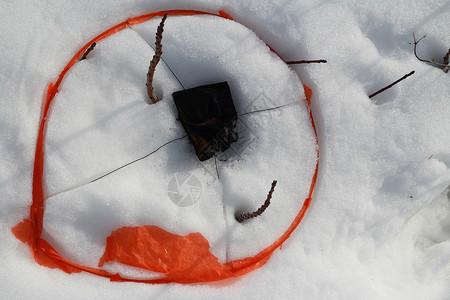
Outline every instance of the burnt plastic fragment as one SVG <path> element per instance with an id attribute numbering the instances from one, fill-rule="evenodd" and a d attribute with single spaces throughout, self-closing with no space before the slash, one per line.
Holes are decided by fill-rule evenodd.
<path id="1" fill-rule="evenodd" d="M 206 160 L 212 157 L 215 153 L 224 151 L 229 148 L 231 143 L 236 142 L 238 138 L 238 134 L 235 130 L 237 119 L 237 114 L 227 82 L 218 83 L 202 86 L 176 92 L 172 94 L 179 114 L 179 118 L 193 145 L 200 161 Z"/>

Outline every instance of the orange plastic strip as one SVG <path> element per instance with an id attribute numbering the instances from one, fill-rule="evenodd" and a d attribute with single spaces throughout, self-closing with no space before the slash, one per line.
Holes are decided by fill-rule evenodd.
<path id="1" fill-rule="evenodd" d="M 215 256 L 210 253 L 208 241 L 199 233 L 192 233 L 186 236 L 175 235 L 155 226 L 124 227 L 115 231 L 108 237 L 105 252 L 99 263 L 100 267 L 107 261 L 117 261 L 129 265 L 164 273 L 164 277 L 148 280 L 125 278 L 100 269 L 81 266 L 61 257 L 57 252 L 48 242 L 41 238 L 45 205 L 43 183 L 45 128 L 50 106 L 64 77 L 92 43 L 97 42 L 118 32 L 129 26 L 141 23 L 166 13 L 173 16 L 188 15 L 211 15 L 233 20 L 231 16 L 221 10 L 218 14 L 191 10 L 171 10 L 155 12 L 131 18 L 109 29 L 97 36 L 80 49 L 61 72 L 55 84 L 50 83 L 48 87 L 38 134 L 33 174 L 33 200 L 31 205 L 29 218 L 25 219 L 11 230 L 16 237 L 24 243 L 28 243 L 35 259 L 39 264 L 51 268 L 57 268 L 67 273 L 71 273 L 84 271 L 92 274 L 109 278 L 113 281 L 125 281 L 157 284 L 174 282 L 185 283 L 210 282 L 243 275 L 264 265 L 276 249 L 284 243 L 300 223 L 311 203 L 318 172 L 319 156 L 317 133 L 310 105 L 312 92 L 306 85 L 304 87 L 307 100 L 306 105 L 310 115 L 310 120 L 314 131 L 317 149 L 317 160 L 314 174 L 312 178 L 309 194 L 301 209 L 287 230 L 271 245 L 254 256 L 221 264 Z M 284 61 L 273 48 L 265 44 Z M 148 254 L 150 250 L 154 251 L 153 256 Z"/>

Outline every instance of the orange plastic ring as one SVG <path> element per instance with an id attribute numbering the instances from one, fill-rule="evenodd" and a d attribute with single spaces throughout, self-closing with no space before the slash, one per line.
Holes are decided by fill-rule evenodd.
<path id="1" fill-rule="evenodd" d="M 306 103 L 314 133 L 316 142 L 317 158 L 314 174 L 312 178 L 308 197 L 293 221 L 284 233 L 272 244 L 254 256 L 229 262 L 223 265 L 226 271 L 224 274 L 197 279 L 169 276 L 148 280 L 125 278 L 117 274 L 113 274 L 100 269 L 81 266 L 61 257 L 51 245 L 41 237 L 43 226 L 44 206 L 43 179 L 44 157 L 43 147 L 45 139 L 45 127 L 49 112 L 49 108 L 66 73 L 78 60 L 92 43 L 97 42 L 118 32 L 129 26 L 141 23 L 158 16 L 163 16 L 166 12 L 169 16 L 192 15 L 211 15 L 233 20 L 227 13 L 221 11 L 217 14 L 207 12 L 191 10 L 169 10 L 167 11 L 160 11 L 131 18 L 110 28 L 97 36 L 80 49 L 65 67 L 54 84 L 50 83 L 47 89 L 44 107 L 39 127 L 35 156 L 33 175 L 32 201 L 29 218 L 16 225 L 12 230 L 16 237 L 23 242 L 28 243 L 35 259 L 40 264 L 52 268 L 58 268 L 68 273 L 84 271 L 116 281 L 138 282 L 155 284 L 175 282 L 182 283 L 205 282 L 219 280 L 243 275 L 260 267 L 265 264 L 275 250 L 282 245 L 299 225 L 311 203 L 314 189 L 317 179 L 319 160 L 318 139 L 311 109 L 311 101 L 312 91 L 306 85 L 304 87 L 307 100 Z M 284 61 L 278 53 L 266 43 L 266 45 Z"/>

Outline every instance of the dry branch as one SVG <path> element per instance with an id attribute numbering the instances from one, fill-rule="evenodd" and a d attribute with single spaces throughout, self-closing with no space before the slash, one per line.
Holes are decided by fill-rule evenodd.
<path id="1" fill-rule="evenodd" d="M 318 63 L 327 63 L 327 61 L 323 59 L 318 59 L 320 60 L 305 60 L 295 61 L 291 61 L 285 62 L 288 64 L 301 64 Z"/>
<path id="2" fill-rule="evenodd" d="M 450 69 L 449 65 L 450 49 L 449 49 L 447 53 L 444 57 L 444 64 L 448 64 L 447 65 L 444 69 L 444 72 L 447 73 Z"/>
<path id="3" fill-rule="evenodd" d="M 275 179 L 272 183 L 272 185 L 271 189 L 268 194 L 267 198 L 263 205 L 256 211 L 252 213 L 243 213 L 238 217 L 235 219 L 239 222 L 242 222 L 248 219 L 254 218 L 261 215 L 267 208 L 270 204 L 270 201 L 272 197 L 272 194 L 274 190 L 277 183 L 277 182 Z"/>
<path id="4" fill-rule="evenodd" d="M 87 55 L 93 50 L 96 45 L 96 42 L 95 42 L 93 43 L 92 43 L 90 47 L 86 50 L 79 60 L 80 61 L 84 60 L 85 58 L 86 60 Z"/>
<path id="5" fill-rule="evenodd" d="M 161 58 L 162 52 L 162 43 L 161 45 L 164 23 L 167 17 L 167 12 L 163 17 L 157 29 L 156 35 L 156 39 L 155 46 L 156 44 L 155 53 L 150 63 L 149 70 L 147 74 L 147 91 L 149 96 L 153 103 L 155 103 L 159 101 L 159 100 L 155 93 L 154 92 L 152 83 L 155 70 L 156 67 Z"/>
<path id="6" fill-rule="evenodd" d="M 371 98 L 384 91 L 390 88 L 401 81 L 414 74 L 415 72 L 416 71 L 411 71 L 411 72 L 405 75 L 401 78 L 385 87 L 381 89 L 370 95 L 369 94 L 369 98 Z"/>
<path id="7" fill-rule="evenodd" d="M 448 72 L 448 70 L 450 67 L 448 60 L 449 52 L 450 54 L 450 48 L 449 51 L 444 57 L 444 63 L 440 63 L 436 62 L 433 58 L 431 61 L 420 58 L 417 53 L 417 45 L 420 41 L 426 37 L 426 35 L 425 35 L 421 38 L 418 40 L 416 40 L 415 34 L 413 31 L 413 35 L 414 43 L 413 41 L 414 47 L 414 54 L 417 59 L 423 62 L 425 62 L 439 66 L 444 67 L 444 72 Z"/>
<path id="8" fill-rule="evenodd" d="M 448 64 L 447 65 L 449 64 L 450 50 L 450 48 L 447 53 L 444 57 L 444 64 Z"/>

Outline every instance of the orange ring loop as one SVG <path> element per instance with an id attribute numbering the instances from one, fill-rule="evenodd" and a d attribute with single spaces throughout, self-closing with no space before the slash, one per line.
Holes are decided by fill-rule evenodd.
<path id="1" fill-rule="evenodd" d="M 30 216 L 15 226 L 12 230 L 16 237 L 22 241 L 29 244 L 35 259 L 39 264 L 52 268 L 58 268 L 68 273 L 83 271 L 109 278 L 114 281 L 121 281 L 150 283 L 154 284 L 175 282 L 182 283 L 206 282 L 241 276 L 260 267 L 265 264 L 275 250 L 282 245 L 299 225 L 311 203 L 318 172 L 319 158 L 318 137 L 311 110 L 311 102 L 312 90 L 305 86 L 306 103 L 315 137 L 317 153 L 317 160 L 314 174 L 311 181 L 309 194 L 298 214 L 285 232 L 271 245 L 254 256 L 229 262 L 224 265 L 227 272 L 207 280 L 198 280 L 164 277 L 148 280 L 132 279 L 122 277 L 118 274 L 113 274 L 103 270 L 79 265 L 63 258 L 57 252 L 48 242 L 41 238 L 43 225 L 44 207 L 43 179 L 44 157 L 43 147 L 45 139 L 45 126 L 49 111 L 49 107 L 53 100 L 64 77 L 68 71 L 77 61 L 90 45 L 114 34 L 124 29 L 129 25 L 139 24 L 158 16 L 162 16 L 167 12 L 169 16 L 190 15 L 211 15 L 233 20 L 228 14 L 221 10 L 218 14 L 192 10 L 169 10 L 167 11 L 160 11 L 131 18 L 110 28 L 97 36 L 80 49 L 61 72 L 55 84 L 50 83 L 47 90 L 45 102 L 39 128 L 35 156 L 33 175 L 33 200 L 30 209 Z M 273 48 L 265 44 L 284 61 Z"/>

